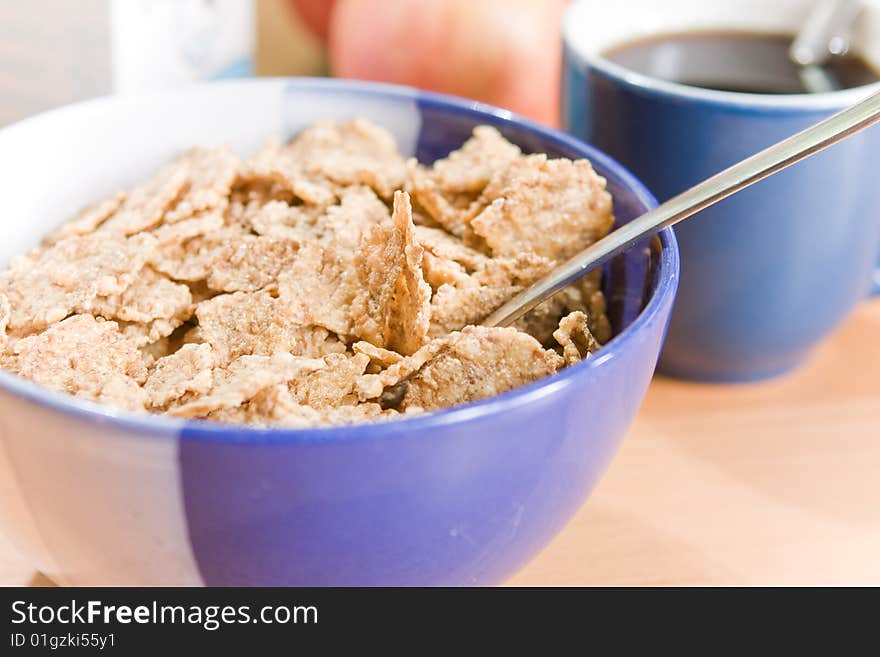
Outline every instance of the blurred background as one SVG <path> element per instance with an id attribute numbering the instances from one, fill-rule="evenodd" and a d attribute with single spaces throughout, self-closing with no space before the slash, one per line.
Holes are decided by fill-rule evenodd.
<path id="1" fill-rule="evenodd" d="M 0 1 L 0 126 L 66 103 L 109 93 L 143 91 L 180 84 L 191 80 L 248 75 L 326 75 L 397 82 L 474 98 L 515 110 L 543 123 L 556 124 L 559 69 L 559 21 L 567 0 L 77 0 Z"/>
<path id="2" fill-rule="evenodd" d="M 880 518 L 877 429 L 880 299 L 862 305 L 844 327 L 819 347 L 808 365 L 784 378 L 752 385 L 704 386 L 662 378 L 655 380 L 631 432 L 602 485 L 557 540 L 511 583 L 547 585 L 863 584 L 880 582 Z M 192 80 L 245 75 L 326 75 L 392 81 L 475 98 L 514 110 L 544 123 L 557 123 L 560 52 L 559 20 L 568 0 L 0 0 L 0 126 L 78 100 L 111 93 L 127 93 L 173 86 Z M 49 584 L 0 537 L 0 583 Z"/>

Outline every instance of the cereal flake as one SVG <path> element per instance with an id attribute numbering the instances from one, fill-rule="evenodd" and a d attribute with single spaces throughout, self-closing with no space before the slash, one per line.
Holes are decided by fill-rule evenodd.
<path id="1" fill-rule="evenodd" d="M 195 147 L 183 154 L 179 161 L 185 167 L 187 174 L 187 186 L 185 192 L 174 208 L 168 211 L 164 218 L 166 223 L 174 223 L 199 213 L 225 207 L 231 192 L 231 186 L 237 177 L 240 163 L 237 157 L 226 147 L 213 148 Z"/>
<path id="2" fill-rule="evenodd" d="M 588 161 L 550 160 L 544 155 L 531 155 L 514 160 L 492 180 L 483 192 L 481 202 L 489 204 L 470 221 L 474 232 L 485 240 L 493 255 L 510 256 L 526 251 L 531 251 L 554 260 L 566 259 L 606 235 L 613 224 L 611 197 L 605 190 L 605 180 L 595 173 Z"/>
<path id="3" fill-rule="evenodd" d="M 589 319 L 586 314 L 580 311 L 576 311 L 566 316 L 560 320 L 558 329 L 553 333 L 553 337 L 562 348 L 562 354 L 566 365 L 572 365 L 586 358 L 600 347 L 599 343 L 593 336 L 589 328 Z"/>
<path id="4" fill-rule="evenodd" d="M 339 185 L 368 185 L 384 198 L 391 198 L 393 191 L 402 187 L 405 175 L 404 160 L 392 135 L 385 129 L 361 119 L 354 119 L 348 122 L 322 121 L 314 124 L 300 133 L 286 149 L 296 162 L 302 162 L 307 173 L 321 175 Z"/>
<path id="5" fill-rule="evenodd" d="M 385 347 L 406 355 L 414 353 L 426 340 L 430 321 L 430 287 L 424 280 L 421 267 L 423 249 L 415 242 L 409 198 L 405 192 L 396 192 L 394 199 L 394 208 L 391 223 L 376 225 L 363 239 L 355 261 L 360 289 L 353 303 L 354 332 L 360 337 L 378 346 Z"/>
<path id="6" fill-rule="evenodd" d="M 356 403 L 355 387 L 359 377 L 363 374 L 371 358 L 365 354 L 350 355 L 339 353 L 324 356 L 324 367 L 291 384 L 296 402 L 318 409 Z"/>
<path id="7" fill-rule="evenodd" d="M 432 298 L 430 335 L 434 337 L 458 330 L 470 324 L 477 324 L 508 300 L 547 273 L 553 267 L 550 261 L 533 253 L 524 253 L 515 257 L 490 259 L 473 275 L 468 285 L 441 285 Z"/>
<path id="8" fill-rule="evenodd" d="M 118 192 L 99 202 L 86 206 L 71 219 L 63 224 L 43 241 L 44 245 L 50 246 L 65 238 L 94 232 L 97 228 L 114 214 L 122 205 L 126 196 L 123 192 Z"/>
<path id="9" fill-rule="evenodd" d="M 177 325 L 181 324 L 192 315 L 192 296 L 188 287 L 174 282 L 147 265 L 137 274 L 133 283 L 121 293 L 96 298 L 91 305 L 93 312 L 106 318 L 138 323 L 148 323 L 158 319 L 171 320 L 178 320 Z"/>
<path id="10" fill-rule="evenodd" d="M 185 158 L 181 158 L 162 168 L 155 178 L 140 185 L 131 190 L 117 211 L 100 226 L 100 230 L 130 235 L 155 227 L 161 222 L 165 213 L 184 195 L 188 182 L 188 165 Z"/>
<path id="11" fill-rule="evenodd" d="M 280 274 L 278 283 L 280 303 L 285 306 L 287 312 L 298 324 L 321 326 L 341 336 L 347 336 L 351 331 L 351 306 L 356 294 L 353 279 L 354 275 L 347 263 L 350 258 L 331 245 L 324 246 L 314 243 L 306 243 L 301 248 L 296 259 Z"/>
<path id="12" fill-rule="evenodd" d="M 526 384 L 554 373 L 562 366 L 562 359 L 554 352 L 545 350 L 534 338 L 511 327 L 497 328 L 470 326 L 457 333 L 452 333 L 441 350 L 408 379 L 400 408 L 414 406 L 427 410 L 436 409 L 487 398 Z"/>
<path id="13" fill-rule="evenodd" d="M 117 324 L 88 314 L 70 316 L 41 333 L 17 340 L 12 347 L 12 367 L 19 375 L 58 391 L 76 395 L 83 398 L 135 410 L 144 410 L 145 395 L 139 384 L 146 380 L 146 367 L 138 348 L 120 333 Z"/>
<path id="14" fill-rule="evenodd" d="M 124 292 L 134 281 L 136 275 L 155 246 L 155 239 L 145 234 L 129 238 L 96 234 L 65 238 L 51 247 L 13 260 L 10 270 L 4 280 L 4 291 L 11 305 L 9 329 L 22 335 L 40 330 L 60 321 L 75 311 L 86 313 L 93 310 L 99 297 L 105 297 Z"/>
<path id="15" fill-rule="evenodd" d="M 352 345 L 352 350 L 357 354 L 364 354 L 368 356 L 372 362 L 380 366 L 384 369 L 399 362 L 405 357 L 396 352 L 373 345 L 365 341 L 358 341 Z"/>
<path id="16" fill-rule="evenodd" d="M 215 370 L 213 383 L 208 394 L 171 409 L 168 413 L 181 417 L 203 417 L 216 410 L 236 408 L 266 389 L 290 381 L 324 366 L 324 360 L 298 357 L 281 351 L 268 356 L 257 355 L 243 356 L 230 363 L 227 368 Z"/>
<path id="17" fill-rule="evenodd" d="M 520 149 L 506 140 L 496 128 L 485 125 L 474 127 L 472 136 L 458 149 L 452 152 L 445 158 L 435 161 L 431 173 L 432 178 L 444 192 L 481 192 L 497 171 L 503 168 L 521 154 Z"/>
<path id="18" fill-rule="evenodd" d="M 185 344 L 177 351 L 159 359 L 149 374 L 144 387 L 149 406 L 162 409 L 172 402 L 176 402 L 186 395 L 192 396 L 206 394 L 211 390 L 213 383 L 213 368 L 214 364 L 212 348 L 207 344 Z"/>
<path id="19" fill-rule="evenodd" d="M 282 298 L 277 298 L 264 291 L 223 294 L 199 303 L 195 309 L 199 323 L 198 332 L 199 338 L 213 346 L 218 364 L 223 365 L 243 355 L 270 355 L 280 350 L 301 356 L 317 357 L 344 349 L 330 334 L 327 329 L 306 324 Z"/>
<path id="20" fill-rule="evenodd" d="M 242 291 L 255 291 L 277 283 L 280 273 L 292 266 L 298 256 L 300 244 L 297 240 L 267 236 L 255 236 L 247 235 L 236 241 L 232 241 L 222 245 L 215 251 L 209 267 L 207 282 L 212 289 L 225 292 Z"/>

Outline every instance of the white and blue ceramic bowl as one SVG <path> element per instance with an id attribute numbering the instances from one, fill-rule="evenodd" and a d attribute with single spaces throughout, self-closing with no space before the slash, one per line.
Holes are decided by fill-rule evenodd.
<path id="1" fill-rule="evenodd" d="M 257 429 L 128 413 L 63 396 L 0 371 L 0 514 L 2 529 L 43 572 L 60 583 L 91 585 L 445 585 L 498 583 L 522 566 L 554 536 L 586 498 L 610 460 L 638 409 L 656 364 L 678 281 L 678 252 L 672 232 L 666 230 L 648 246 L 635 250 L 609 267 L 604 281 L 617 336 L 595 357 L 548 379 L 479 403 L 391 423 L 307 430 Z M 364 116 L 392 130 L 405 153 L 429 162 L 461 144 L 476 124 L 491 123 L 524 149 L 573 158 L 588 157 L 609 183 L 619 223 L 628 221 L 655 203 L 643 186 L 614 161 L 576 139 L 487 106 L 399 87 L 338 81 L 278 79 L 217 83 L 154 96 L 101 99 L 52 112 L 0 130 L 0 183 L 4 204 L 0 261 L 25 250 L 84 203 L 150 175 L 161 164 L 189 145 L 227 143 L 245 154 L 271 134 L 287 137 L 316 119 Z"/>

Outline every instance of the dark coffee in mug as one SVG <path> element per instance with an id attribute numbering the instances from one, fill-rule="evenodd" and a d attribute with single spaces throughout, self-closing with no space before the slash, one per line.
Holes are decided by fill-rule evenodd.
<path id="1" fill-rule="evenodd" d="M 788 51 L 793 39 L 792 35 L 739 32 L 693 32 L 658 36 L 632 41 L 614 47 L 602 53 L 605 58 L 629 69 L 652 77 L 697 87 L 747 93 L 772 94 L 792 94 L 807 93 L 799 67 L 788 58 Z M 836 88 L 843 89 L 861 86 L 880 80 L 880 73 L 861 57 L 851 54 L 831 57 L 824 68 Z"/>

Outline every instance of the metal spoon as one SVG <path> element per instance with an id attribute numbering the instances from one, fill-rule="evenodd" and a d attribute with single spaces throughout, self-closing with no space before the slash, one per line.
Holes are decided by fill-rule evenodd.
<path id="1" fill-rule="evenodd" d="M 582 251 L 497 309 L 481 323 L 485 326 L 506 326 L 560 290 L 645 238 L 692 215 L 709 206 L 880 121 L 880 91 L 866 99 L 730 167 L 624 225 Z"/>
<path id="2" fill-rule="evenodd" d="M 789 49 L 789 58 L 799 66 L 799 77 L 807 91 L 813 93 L 822 93 L 836 90 L 840 88 L 833 75 L 823 66 L 831 56 L 845 55 L 849 49 L 851 27 L 861 5 L 860 0 L 818 0 Z"/>

